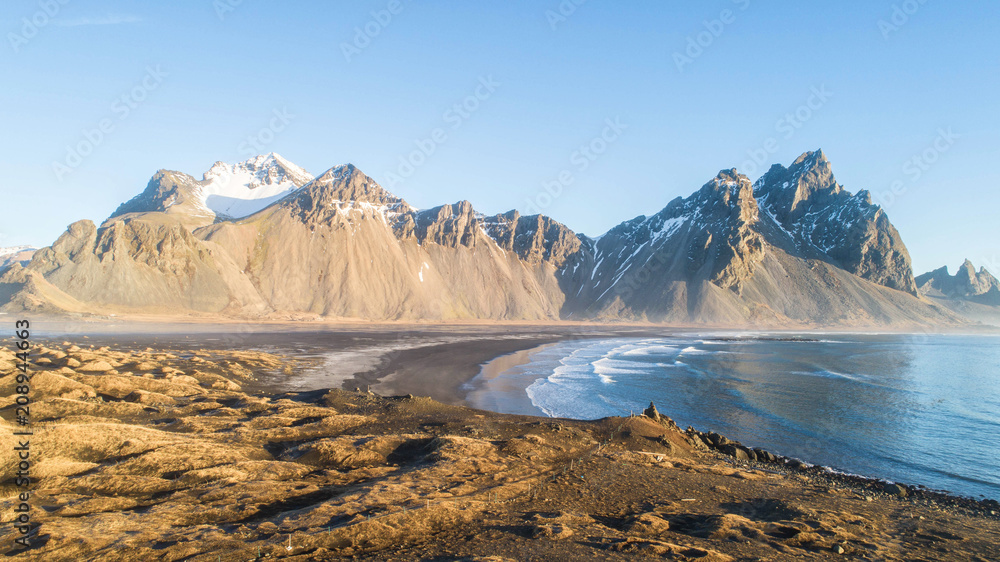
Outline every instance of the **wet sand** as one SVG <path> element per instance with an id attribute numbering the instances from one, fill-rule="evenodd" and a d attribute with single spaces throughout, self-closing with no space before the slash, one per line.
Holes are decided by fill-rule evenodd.
<path id="1" fill-rule="evenodd" d="M 678 333 L 679 329 L 648 326 L 629 326 L 506 324 L 369 324 L 357 323 L 324 326 L 269 324 L 254 326 L 235 323 L 224 325 L 175 323 L 161 324 L 94 323 L 51 324 L 35 332 L 54 341 L 69 338 L 121 350 L 165 347 L 181 353 L 192 353 L 205 348 L 221 348 L 275 353 L 302 360 L 302 367 L 291 374 L 278 371 L 261 373 L 247 385 L 248 390 L 264 393 L 300 392 L 326 389 L 371 390 L 381 395 L 423 395 L 448 405 L 465 405 L 488 409 L 489 394 L 481 386 L 502 371 L 528 359 L 524 354 L 543 345 L 565 340 L 587 338 L 661 336 Z M 501 389 L 491 386 L 485 389 L 498 391 L 496 398 L 520 412 L 531 415 L 542 415 L 529 401 L 523 391 L 529 382 L 523 386 L 509 385 Z"/>
<path id="2" fill-rule="evenodd" d="M 539 375 L 525 374 L 518 368 L 529 363 L 536 354 L 550 348 L 553 344 L 545 344 L 537 347 L 520 350 L 513 353 L 497 357 L 483 365 L 479 374 L 465 385 L 468 390 L 466 401 L 470 407 L 492 411 L 528 415 L 542 416 L 546 414 L 533 405 L 525 390 L 538 379 Z M 502 373 L 510 373 L 501 378 Z"/>

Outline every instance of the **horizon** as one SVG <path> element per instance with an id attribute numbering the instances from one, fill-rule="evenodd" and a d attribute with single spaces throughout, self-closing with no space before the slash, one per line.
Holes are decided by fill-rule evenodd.
<path id="1" fill-rule="evenodd" d="M 156 169 L 172 169 L 198 177 L 216 161 L 234 162 L 275 151 L 314 174 L 329 168 L 330 160 L 353 163 L 382 186 L 421 209 L 466 199 L 487 216 L 513 209 L 548 214 L 574 231 L 594 237 L 633 217 L 655 213 L 676 197 L 687 197 L 722 169 L 734 168 L 756 181 L 772 164 L 789 165 L 799 154 L 822 147 L 847 191 L 869 190 L 897 227 L 912 256 L 916 276 L 948 265 L 950 271 L 967 259 L 1000 275 L 996 213 L 1000 193 L 981 188 L 1000 179 L 997 170 L 982 165 L 1000 154 L 995 103 L 1000 48 L 989 32 L 1000 19 L 1000 7 L 980 1 L 956 7 L 924 1 L 911 13 L 899 12 L 900 2 L 852 3 L 834 8 L 736 0 L 665 10 L 646 3 L 615 7 L 593 2 L 467 6 L 442 1 L 429 6 L 384 0 L 343 7 L 258 5 L 231 0 L 178 2 L 168 7 L 134 5 L 108 0 L 82 7 L 57 0 L 51 16 L 36 2 L 19 1 L 0 22 L 8 43 L 2 53 L 13 86 L 0 93 L 9 133 L 0 143 L 10 208 L 29 210 L 47 202 L 46 213 L 10 213 L 0 231 L 0 246 L 47 246 L 78 219 L 102 222 L 120 204 L 140 193 Z M 562 187 L 562 195 L 543 206 L 546 185 Z"/>

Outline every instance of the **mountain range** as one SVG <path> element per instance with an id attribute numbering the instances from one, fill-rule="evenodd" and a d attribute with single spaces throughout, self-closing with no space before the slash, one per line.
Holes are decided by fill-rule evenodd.
<path id="1" fill-rule="evenodd" d="M 823 151 L 805 153 L 789 166 L 775 165 L 755 183 L 734 169 L 724 170 L 687 198 L 677 198 L 655 214 L 627 220 L 596 239 L 575 233 L 549 216 L 478 213 L 467 200 L 423 210 L 416 209 L 350 164 L 334 167 L 316 177 L 274 153 L 236 164 L 217 163 L 199 179 L 178 171 L 159 170 L 140 195 L 124 203 L 100 226 L 86 220 L 74 223 L 51 246 L 37 250 L 26 265 L 12 263 L 0 277 L 0 309 L 61 314 L 153 313 L 287 319 L 452 320 L 458 319 L 639 321 L 750 326 L 876 326 L 955 325 L 966 322 L 959 311 L 921 293 L 923 285 L 951 287 L 948 281 L 915 280 L 908 251 L 895 227 L 867 191 L 851 193 L 838 183 Z"/>
<path id="2" fill-rule="evenodd" d="M 946 266 L 920 276 L 916 278 L 920 293 L 923 297 L 940 304 L 965 317 L 983 324 L 1000 325 L 1000 283 L 984 266 L 977 272 L 971 260 L 965 260 L 954 276 L 950 274 Z"/>

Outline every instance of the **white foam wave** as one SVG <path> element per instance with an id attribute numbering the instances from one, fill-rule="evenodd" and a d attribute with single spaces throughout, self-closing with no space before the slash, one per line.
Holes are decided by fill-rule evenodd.
<path id="1" fill-rule="evenodd" d="M 814 371 L 795 371 L 794 374 L 827 378 L 836 378 L 850 380 L 858 382 L 868 382 L 868 377 L 863 375 L 843 373 L 829 370 L 821 369 Z"/>
<path id="2" fill-rule="evenodd" d="M 651 345 L 644 347 L 640 347 L 626 351 L 620 355 L 630 357 L 639 357 L 659 355 L 672 355 L 679 351 L 677 347 L 661 345 Z"/>
<path id="3" fill-rule="evenodd" d="M 645 373 L 646 371 L 640 368 L 636 368 L 636 364 L 632 362 L 608 358 L 602 358 L 592 363 L 593 373 L 600 375 L 636 375 Z"/>

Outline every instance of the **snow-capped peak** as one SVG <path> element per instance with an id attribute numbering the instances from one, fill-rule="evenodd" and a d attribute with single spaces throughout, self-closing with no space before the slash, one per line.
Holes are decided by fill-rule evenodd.
<path id="1" fill-rule="evenodd" d="M 0 258 L 16 254 L 23 252 L 36 250 L 36 248 L 31 246 L 16 246 L 12 247 L 0 247 Z"/>
<path id="2" fill-rule="evenodd" d="M 202 205 L 217 216 L 229 218 L 242 218 L 256 213 L 288 195 L 313 180 L 312 175 L 275 153 L 268 153 L 234 164 L 216 162 L 204 175 L 197 195 Z"/>

